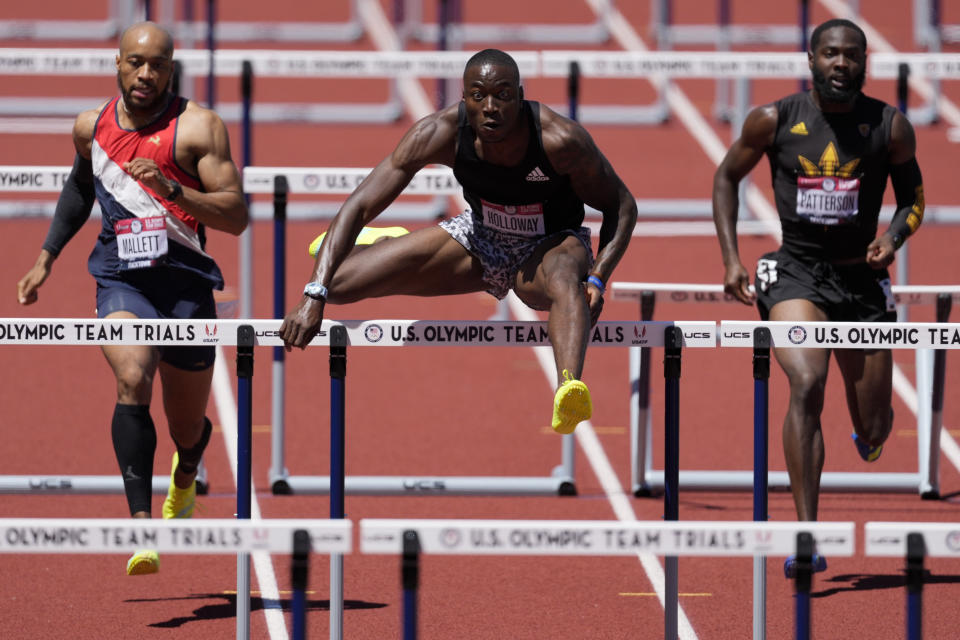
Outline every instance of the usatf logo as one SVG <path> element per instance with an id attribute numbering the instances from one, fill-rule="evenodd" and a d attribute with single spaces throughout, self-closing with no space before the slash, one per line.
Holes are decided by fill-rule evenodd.
<path id="1" fill-rule="evenodd" d="M 441 530 L 439 538 L 441 544 L 448 548 L 454 548 L 460 545 L 461 539 L 461 534 L 459 530 L 450 528 Z"/>
<path id="2" fill-rule="evenodd" d="M 382 339 L 384 334 L 383 329 L 379 325 L 371 324 L 364 329 L 364 336 L 368 342 L 374 343 L 378 342 Z"/>
<path id="3" fill-rule="evenodd" d="M 792 343 L 798 345 L 804 343 L 807 337 L 807 332 L 802 326 L 793 326 L 788 330 L 787 337 Z"/>
<path id="4" fill-rule="evenodd" d="M 219 341 L 218 335 L 218 325 L 214 324 L 205 324 L 204 326 L 205 338 L 203 338 L 203 342 L 208 343 L 215 343 Z"/>
<path id="5" fill-rule="evenodd" d="M 317 189 L 320 185 L 320 177 L 315 174 L 308 174 L 303 177 L 303 183 L 305 188 L 309 190 L 313 190 Z"/>
<path id="6" fill-rule="evenodd" d="M 677 302 L 685 302 L 688 298 L 688 293 L 683 291 L 673 291 L 670 296 L 672 301 Z"/>
<path id="7" fill-rule="evenodd" d="M 647 328 L 645 324 L 638 329 L 638 327 L 634 326 L 633 331 L 636 338 L 640 339 L 644 338 L 647 330 Z"/>
<path id="8" fill-rule="evenodd" d="M 955 551 L 960 551 L 960 531 L 951 531 L 947 533 L 945 541 L 946 545 L 950 550 Z"/>
<path id="9" fill-rule="evenodd" d="M 142 222 L 138 219 L 133 219 L 130 225 L 130 229 L 133 234 L 139 234 L 142 230 Z"/>

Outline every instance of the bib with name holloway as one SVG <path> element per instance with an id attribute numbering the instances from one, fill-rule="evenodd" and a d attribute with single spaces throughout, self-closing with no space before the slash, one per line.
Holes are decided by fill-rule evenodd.
<path id="1" fill-rule="evenodd" d="M 768 153 L 777 207 L 782 226 L 784 248 L 796 255 L 829 260 L 846 259 L 865 255 L 867 245 L 875 238 L 879 213 L 889 172 L 889 144 L 894 108 L 881 101 L 859 94 L 850 113 L 823 112 L 817 107 L 810 93 L 804 92 L 788 96 L 776 102 L 778 121 L 774 142 Z"/>
<path id="2" fill-rule="evenodd" d="M 468 121 L 464 104 L 460 103 L 458 114 L 458 136 L 456 157 L 453 170 L 475 219 L 484 226 L 509 235 L 536 238 L 567 229 L 578 229 L 584 220 L 584 204 L 571 188 L 569 177 L 556 173 L 543 150 L 539 103 L 524 100 L 518 117 L 526 119 L 530 130 L 530 139 L 524 158 L 518 165 L 509 167 L 488 163 L 479 158 L 475 149 L 476 135 Z"/>
<path id="3" fill-rule="evenodd" d="M 102 228 L 87 264 L 92 276 L 114 277 L 121 273 L 164 265 L 189 272 L 206 280 L 215 288 L 222 289 L 223 277 L 215 262 L 205 251 L 205 227 L 174 203 L 166 200 L 127 173 L 123 166 L 137 157 L 152 159 L 165 177 L 197 190 L 203 189 L 198 177 L 188 172 L 177 163 L 174 152 L 179 118 L 188 101 L 180 96 L 172 98 L 167 108 L 152 122 L 138 129 L 126 129 L 120 126 L 118 116 L 120 98 L 116 97 L 108 103 L 97 118 L 91 149 L 91 156 L 96 195 L 102 211 Z"/>

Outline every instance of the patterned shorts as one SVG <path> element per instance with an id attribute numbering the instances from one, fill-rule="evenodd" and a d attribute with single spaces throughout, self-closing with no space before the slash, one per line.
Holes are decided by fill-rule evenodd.
<path id="1" fill-rule="evenodd" d="M 592 266 L 593 260 L 589 228 L 581 227 L 577 230 L 563 230 L 546 236 L 532 237 L 515 236 L 498 232 L 476 222 L 472 213 L 468 211 L 453 218 L 442 221 L 439 226 L 445 230 L 467 250 L 480 261 L 483 271 L 483 279 L 488 285 L 487 292 L 499 299 L 503 299 L 515 284 L 518 271 L 544 240 L 560 236 L 573 235 L 580 239 L 587 251 Z"/>

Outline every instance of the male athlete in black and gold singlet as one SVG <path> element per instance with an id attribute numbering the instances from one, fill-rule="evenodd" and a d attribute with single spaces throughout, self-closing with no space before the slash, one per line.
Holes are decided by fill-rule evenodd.
<path id="1" fill-rule="evenodd" d="M 887 267 L 893 262 L 895 253 L 922 222 L 924 203 L 921 175 L 915 156 L 915 136 L 909 121 L 892 106 L 863 95 L 867 43 L 863 31 L 849 20 L 829 20 L 813 30 L 808 55 L 814 88 L 754 109 L 747 118 L 740 138 L 732 145 L 716 173 L 713 190 L 714 216 L 725 268 L 724 289 L 746 304 L 757 303 L 762 319 L 774 321 L 839 321 L 890 322 L 897 320 Z M 775 349 L 775 356 L 789 379 L 790 399 L 783 429 L 783 444 L 798 519 L 815 521 L 824 455 L 820 418 L 831 349 Z M 892 356 L 889 350 L 833 349 L 843 379 L 858 453 L 867 462 L 876 460 L 891 429 Z M 739 258 L 736 236 L 739 182 L 765 155 L 769 158 L 777 207 L 782 227 L 782 247 L 757 261 L 756 293 L 750 292 L 748 273 Z M 897 208 L 888 228 L 878 235 L 878 219 L 888 175 L 894 190 Z M 784 571 L 789 578 L 796 573 L 795 558 L 788 558 Z M 817 555 L 814 569 L 826 570 L 826 561 Z"/>

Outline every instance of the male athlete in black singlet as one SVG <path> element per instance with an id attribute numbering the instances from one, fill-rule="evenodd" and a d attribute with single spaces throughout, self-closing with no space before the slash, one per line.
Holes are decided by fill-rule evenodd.
<path id="1" fill-rule="evenodd" d="M 829 20 L 813 30 L 808 55 L 813 78 L 813 91 L 796 94 L 750 112 L 740 138 L 734 143 L 716 172 L 713 193 L 714 216 L 725 268 L 724 289 L 746 304 L 757 303 L 762 318 L 774 321 L 896 321 L 888 269 L 896 251 L 922 222 L 924 203 L 921 175 L 915 156 L 915 136 L 909 121 L 894 108 L 861 93 L 866 67 L 866 38 L 860 27 L 847 20 Z M 783 429 L 783 443 L 798 519 L 815 521 L 824 453 L 820 420 L 831 349 L 775 349 L 775 356 L 790 380 L 790 402 Z M 876 460 L 891 429 L 892 358 L 889 350 L 835 349 L 834 354 L 843 377 L 858 452 L 868 463 Z M 767 154 L 783 233 L 782 247 L 758 260 L 755 295 L 748 289 L 748 273 L 739 258 L 736 237 L 739 181 Z M 879 211 L 889 175 L 898 207 L 888 228 L 877 236 Z M 796 573 L 795 558 L 788 558 L 784 571 L 789 578 Z M 827 563 L 818 555 L 814 568 L 824 570 Z"/>
<path id="2" fill-rule="evenodd" d="M 531 308 L 549 311 L 548 331 L 554 352 L 559 386 L 554 399 L 553 428 L 567 434 L 592 413 L 588 388 L 580 380 L 591 323 L 596 321 L 602 308 L 604 287 L 628 245 L 637 218 L 636 202 L 583 127 L 540 104 L 524 100 L 517 63 L 502 51 L 487 48 L 471 57 L 464 70 L 462 101 L 421 119 L 408 131 L 394 151 L 378 165 L 345 202 L 326 233 L 302 299 L 286 317 L 279 332 L 287 347 L 305 347 L 320 329 L 325 302 L 345 303 L 364 298 L 399 294 L 429 296 L 487 291 L 501 299 L 512 289 Z M 359 231 L 391 203 L 419 170 L 431 163 L 452 167 L 471 209 L 466 213 L 436 225 L 352 252 Z M 588 230 L 582 227 L 585 202 L 603 213 L 597 257 L 593 259 Z"/>

